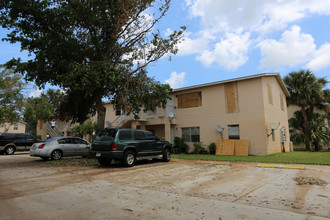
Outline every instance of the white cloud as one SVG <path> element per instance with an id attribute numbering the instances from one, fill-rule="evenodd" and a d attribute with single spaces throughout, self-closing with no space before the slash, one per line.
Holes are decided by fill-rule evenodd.
<path id="1" fill-rule="evenodd" d="M 200 18 L 204 26 L 213 26 L 222 27 L 222 29 L 228 29 L 232 30 L 242 28 L 246 31 L 263 31 L 261 32 L 279 30 L 288 26 L 292 22 L 298 21 L 303 18 L 308 17 L 312 14 L 326 15 L 330 15 L 330 1 L 318 0 L 269 0 L 234 0 L 236 1 L 228 0 L 191 0 L 186 2 L 187 7 L 189 7 L 190 16 Z"/>
<path id="2" fill-rule="evenodd" d="M 35 97 L 33 98 L 38 97 L 43 93 L 43 90 L 35 89 L 37 90 L 32 91 L 29 95 L 29 97 Z"/>
<path id="3" fill-rule="evenodd" d="M 221 39 L 221 42 L 216 43 L 215 47 L 213 51 L 208 50 L 202 53 L 197 59 L 201 61 L 204 65 L 209 66 L 214 63 L 218 64 L 219 66 L 223 67 L 228 70 L 233 70 L 243 65 L 249 60 L 247 55 L 250 44 L 250 34 L 246 33 L 241 35 L 231 33 L 227 33 L 225 39 Z"/>
<path id="4" fill-rule="evenodd" d="M 316 51 L 314 57 L 306 66 L 307 68 L 312 70 L 313 71 L 317 71 L 319 70 L 327 67 L 330 66 L 330 43 L 326 43 L 322 45 L 320 49 Z"/>
<path id="5" fill-rule="evenodd" d="M 313 36 L 308 33 L 304 33 L 296 23 L 316 15 L 330 15 L 330 1 L 318 0 L 223 0 L 185 0 L 185 5 L 193 22 L 200 21 L 200 30 L 193 32 L 189 32 L 185 37 L 185 41 L 178 45 L 179 49 L 179 55 L 196 54 L 198 59 L 203 65 L 208 66 L 215 64 L 227 70 L 234 70 L 248 62 L 248 52 L 259 48 L 262 56 L 260 67 L 264 68 L 276 68 L 288 66 L 292 67 L 299 64 L 305 65 L 310 61 L 307 66 L 315 68 L 322 68 L 327 65 L 327 55 L 328 47 L 322 48 L 314 54 L 316 46 Z M 279 38 L 279 33 L 283 33 Z"/>
<path id="6" fill-rule="evenodd" d="M 178 88 L 183 86 L 185 82 L 185 77 L 186 73 L 184 72 L 179 73 L 175 72 L 172 72 L 171 75 L 172 76 L 168 79 L 164 81 L 169 84 L 173 89 Z"/>
<path id="7" fill-rule="evenodd" d="M 294 66 L 308 61 L 312 56 L 315 51 L 315 47 L 314 40 L 312 36 L 308 34 L 301 33 L 301 28 L 295 25 L 289 30 L 284 32 L 281 37 L 278 41 L 271 39 L 264 40 L 257 45 L 260 47 L 262 57 L 261 62 L 261 67 L 266 68 L 272 68 L 282 66 Z"/>

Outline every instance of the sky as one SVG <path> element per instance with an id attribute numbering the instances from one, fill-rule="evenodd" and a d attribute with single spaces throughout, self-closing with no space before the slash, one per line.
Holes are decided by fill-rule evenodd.
<path id="1" fill-rule="evenodd" d="M 283 77 L 292 71 L 297 71 L 301 69 L 309 69 L 318 77 L 325 77 L 330 82 L 330 0 L 213 0 L 172 0 L 171 7 L 167 14 L 156 27 L 165 36 L 182 26 L 187 26 L 184 36 L 184 40 L 178 45 L 179 51 L 177 55 L 171 56 L 171 61 L 166 57 L 159 60 L 148 68 L 149 76 L 162 83 L 169 83 L 173 89 L 242 77 L 263 73 L 278 73 Z M 12 58 L 20 56 L 23 60 L 29 58 L 27 52 L 21 52 L 18 44 L 14 45 L 1 41 L 0 46 L 0 64 Z M 27 96 L 37 96 L 42 91 L 38 89 L 30 89 Z M 0 28 L 0 38 L 4 37 L 7 32 Z"/>

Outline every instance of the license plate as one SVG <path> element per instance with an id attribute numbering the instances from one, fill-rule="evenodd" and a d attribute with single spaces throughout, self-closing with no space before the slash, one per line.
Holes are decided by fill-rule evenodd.
<path id="1" fill-rule="evenodd" d="M 96 153 L 96 157 L 100 157 L 101 155 L 101 153 Z"/>

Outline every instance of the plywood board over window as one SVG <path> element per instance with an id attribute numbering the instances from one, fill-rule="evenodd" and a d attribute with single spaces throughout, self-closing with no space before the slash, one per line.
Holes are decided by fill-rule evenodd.
<path id="1" fill-rule="evenodd" d="M 284 99 L 283 94 L 280 94 L 280 98 L 281 110 L 284 111 Z"/>
<path id="2" fill-rule="evenodd" d="M 227 112 L 230 113 L 239 112 L 238 97 L 238 95 L 237 82 L 231 82 L 225 84 L 225 92 L 226 104 Z"/>
<path id="3" fill-rule="evenodd" d="M 178 100 L 178 108 L 184 108 L 197 107 L 202 106 L 202 96 L 201 92 L 194 92 L 192 93 L 188 93 L 180 95 L 177 96 Z"/>
<path id="4" fill-rule="evenodd" d="M 272 88 L 270 84 L 267 84 L 268 96 L 268 98 L 269 104 L 273 105 L 273 99 L 272 92 Z"/>

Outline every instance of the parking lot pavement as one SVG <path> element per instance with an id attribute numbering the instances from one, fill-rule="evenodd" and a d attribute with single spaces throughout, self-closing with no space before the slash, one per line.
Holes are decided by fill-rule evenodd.
<path id="1" fill-rule="evenodd" d="M 258 167 L 254 163 L 206 164 L 201 163 L 153 162 L 140 163 L 132 168 L 123 168 L 115 166 L 109 168 L 91 167 L 54 167 L 47 165 L 41 160 L 37 158 L 31 158 L 26 154 L 7 156 L 0 156 L 0 202 L 1 206 L 0 219 L 146 219 L 312 219 L 330 219 L 330 166 L 307 166 L 303 169 L 283 169 Z"/>

